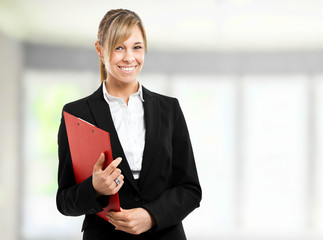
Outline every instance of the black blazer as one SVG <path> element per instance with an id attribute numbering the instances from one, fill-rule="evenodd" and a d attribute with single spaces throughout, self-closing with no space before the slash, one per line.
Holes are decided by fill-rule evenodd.
<path id="1" fill-rule="evenodd" d="M 135 236 L 120 231 L 116 231 L 110 223 L 94 214 L 101 211 L 103 207 L 107 205 L 109 196 L 95 198 L 91 177 L 79 184 L 76 185 L 71 159 L 65 125 L 63 117 L 59 128 L 58 139 L 59 164 L 58 175 L 57 207 L 62 214 L 70 216 L 79 216 L 85 214 L 82 230 L 84 231 L 83 239 L 99 240 L 104 239 L 158 239 L 177 240 L 186 239 L 181 221 L 200 204 L 201 196 L 201 191 L 189 135 L 184 117 L 177 99 L 151 92 L 143 87 L 144 107 L 144 115 L 146 127 L 146 135 L 141 174 L 137 185 L 134 179 L 121 145 L 113 122 L 109 107 L 104 98 L 101 85 L 92 95 L 65 105 L 63 110 L 87 121 L 110 133 L 113 158 L 120 157 L 124 158 L 119 167 L 125 177 L 125 182 L 119 193 L 121 207 L 125 209 L 140 207 L 147 209 L 152 214 L 156 221 L 156 226 L 148 232 Z"/>

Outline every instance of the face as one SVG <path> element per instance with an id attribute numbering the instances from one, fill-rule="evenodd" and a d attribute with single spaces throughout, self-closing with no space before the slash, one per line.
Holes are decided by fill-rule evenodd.
<path id="1" fill-rule="evenodd" d="M 109 81 L 116 81 L 116 83 L 121 83 L 125 84 L 134 83 L 137 81 L 137 76 L 140 72 L 142 68 L 144 61 L 144 56 L 145 52 L 144 47 L 144 42 L 140 28 L 137 25 L 129 38 L 124 42 L 120 44 L 115 48 L 109 61 L 108 51 L 104 47 L 102 50 L 104 61 L 108 75 Z"/>

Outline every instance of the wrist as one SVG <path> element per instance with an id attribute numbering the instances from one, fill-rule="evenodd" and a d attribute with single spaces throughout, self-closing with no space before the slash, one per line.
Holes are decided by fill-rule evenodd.
<path id="1" fill-rule="evenodd" d="M 143 209 L 148 213 L 150 220 L 151 224 L 151 228 L 152 228 L 156 225 L 156 221 L 154 217 L 150 212 L 150 211 L 144 208 Z"/>
<path id="2" fill-rule="evenodd" d="M 94 195 L 96 198 L 101 196 L 103 195 L 94 189 Z"/>

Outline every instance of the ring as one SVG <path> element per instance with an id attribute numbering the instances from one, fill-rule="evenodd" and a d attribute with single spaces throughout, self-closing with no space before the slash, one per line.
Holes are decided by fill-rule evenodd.
<path id="1" fill-rule="evenodd" d="M 120 182 L 118 178 L 115 178 L 114 181 L 117 185 L 117 187 L 120 183 Z"/>

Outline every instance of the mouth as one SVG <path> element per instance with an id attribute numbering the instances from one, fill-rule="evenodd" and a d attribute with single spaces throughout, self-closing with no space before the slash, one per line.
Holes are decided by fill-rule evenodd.
<path id="1" fill-rule="evenodd" d="M 123 72 L 128 73 L 132 72 L 137 66 L 137 65 L 133 66 L 119 66 L 117 67 L 123 71 Z"/>

